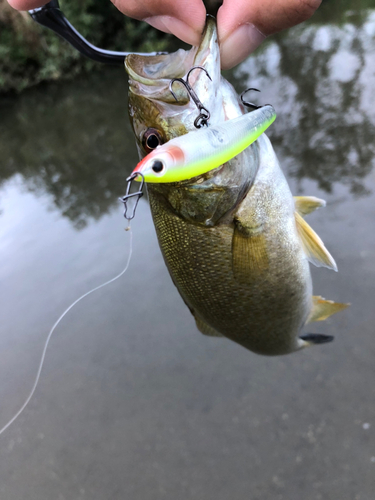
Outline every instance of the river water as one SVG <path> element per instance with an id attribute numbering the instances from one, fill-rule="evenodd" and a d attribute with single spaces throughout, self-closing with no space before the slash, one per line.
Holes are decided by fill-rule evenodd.
<path id="1" fill-rule="evenodd" d="M 269 40 L 264 47 L 228 75 L 238 90 L 256 86 L 263 91 L 253 99 L 274 104 L 279 117 L 268 132 L 294 194 L 316 195 L 327 200 L 327 207 L 308 217 L 338 263 L 339 273 L 313 268 L 314 292 L 327 298 L 352 304 L 350 308 L 325 322 L 313 324 L 313 332 L 334 335 L 336 341 L 285 357 L 267 358 L 255 355 L 228 340 L 201 336 L 170 279 L 158 247 L 147 201 L 142 198 L 133 224 L 133 255 L 128 273 L 115 282 L 84 299 L 64 318 L 52 337 L 37 392 L 22 416 L 0 437 L 0 500 L 120 500 L 198 499 L 211 500 L 373 500 L 375 496 L 375 258 L 375 142 L 375 11 L 345 11 L 323 16 Z M 31 389 L 47 334 L 58 317 L 77 297 L 119 273 L 126 264 L 130 240 L 118 198 L 125 193 L 125 179 L 138 159 L 127 115 L 126 78 L 122 69 L 109 69 L 71 83 L 46 85 L 0 101 L 0 296 L 0 428 L 17 412 Z"/>

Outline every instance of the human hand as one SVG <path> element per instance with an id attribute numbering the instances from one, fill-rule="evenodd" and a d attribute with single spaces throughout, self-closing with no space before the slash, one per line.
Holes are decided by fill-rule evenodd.
<path id="1" fill-rule="evenodd" d="M 267 36 L 300 23 L 310 17 L 320 5 L 321 0 L 224 0 L 217 14 L 218 32 L 222 64 L 222 69 L 228 69 L 238 64 L 254 51 Z M 145 21 L 159 30 L 173 34 L 182 40 L 192 45 L 198 45 L 205 22 L 206 11 L 202 0 L 111 0 L 121 12 L 130 17 Z M 11 6 L 19 10 L 27 10 L 39 7 L 45 4 L 46 0 L 8 0 Z"/>
<path id="2" fill-rule="evenodd" d="M 146 22 L 156 28 L 167 33 L 171 33 L 182 40 L 192 45 L 198 45 L 200 41 L 202 32 L 204 28 L 206 15 L 206 10 L 202 0 L 111 0 L 114 5 L 124 14 L 129 17 Z M 46 4 L 49 0 L 8 0 L 8 3 L 17 10 L 28 10 L 37 8 Z"/>
<path id="3" fill-rule="evenodd" d="M 321 0 L 224 0 L 222 6 L 218 9 L 217 20 L 221 57 L 221 65 L 223 69 L 230 69 L 242 61 L 259 46 L 266 37 L 270 35 L 303 22 L 312 16 L 321 3 Z"/>

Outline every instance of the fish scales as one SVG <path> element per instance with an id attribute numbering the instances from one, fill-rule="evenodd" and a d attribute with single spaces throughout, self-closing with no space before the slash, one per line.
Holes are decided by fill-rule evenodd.
<path id="1" fill-rule="evenodd" d="M 214 227 L 206 227 L 195 224 L 188 224 L 172 210 L 168 202 L 162 194 L 154 191 L 153 186 L 149 191 L 151 208 L 159 242 L 164 258 L 174 282 L 187 305 L 193 313 L 220 333 L 255 352 L 264 353 L 264 337 L 268 338 L 266 350 L 269 355 L 278 354 L 289 347 L 291 338 L 302 326 L 306 318 L 308 309 L 307 305 L 311 300 L 311 286 L 307 286 L 300 267 L 308 266 L 307 259 L 290 259 L 290 252 L 301 253 L 299 241 L 292 243 L 288 231 L 276 219 L 274 224 L 267 227 L 269 244 L 275 249 L 269 253 L 269 265 L 265 271 L 246 282 L 240 282 L 234 274 L 232 262 L 232 246 L 234 225 L 219 224 Z M 248 197 L 252 200 L 266 197 L 268 204 L 255 202 L 277 212 L 281 208 L 275 205 L 275 198 L 272 191 L 264 190 L 262 184 L 250 190 Z M 268 311 L 272 316 L 268 322 L 264 308 L 265 303 L 269 304 Z M 263 214 L 259 214 L 255 221 L 264 219 Z M 285 264 L 281 259 L 285 253 Z"/>
<path id="2" fill-rule="evenodd" d="M 301 217 L 326 203 L 314 197 L 298 197 L 295 203 L 268 138 L 263 133 L 258 140 L 234 158 L 221 166 L 198 177 L 180 182 L 148 185 L 150 205 L 158 239 L 163 256 L 173 281 L 196 320 L 197 326 L 202 333 L 213 336 L 224 336 L 257 353 L 268 355 L 286 354 L 310 345 L 330 341 L 331 337 L 316 334 L 301 336 L 303 326 L 310 320 L 321 320 L 346 307 L 346 304 L 334 303 L 312 295 L 312 285 L 308 261 L 336 270 L 334 261 L 319 238 Z M 130 116 L 141 159 L 148 153 L 145 141 L 146 134 L 156 130 L 161 144 L 193 130 L 197 111 L 194 104 L 181 93 L 177 104 L 170 99 L 169 80 L 187 74 L 192 66 L 200 65 L 212 76 L 212 82 L 200 71 L 193 72 L 191 84 L 204 105 L 211 113 L 210 124 L 215 125 L 243 114 L 245 110 L 232 86 L 220 76 L 220 61 L 215 22 L 209 17 L 200 47 L 170 55 L 153 57 L 131 56 L 126 59 L 126 68 L 130 76 L 129 95 Z"/>

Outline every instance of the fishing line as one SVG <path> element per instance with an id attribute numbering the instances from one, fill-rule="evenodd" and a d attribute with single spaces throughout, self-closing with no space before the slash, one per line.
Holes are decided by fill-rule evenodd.
<path id="1" fill-rule="evenodd" d="M 21 407 L 13 417 L 9 420 L 7 424 L 0 429 L 0 435 L 4 433 L 7 428 L 11 426 L 14 422 L 23 412 L 32 398 L 35 392 L 39 382 L 46 355 L 47 349 L 54 331 L 61 321 L 74 306 L 83 299 L 94 292 L 112 283 L 125 274 L 129 266 L 132 254 L 132 246 L 133 242 L 132 231 L 130 225 L 126 229 L 129 233 L 129 252 L 127 261 L 124 269 L 118 275 L 104 283 L 94 288 L 82 295 L 71 304 L 61 315 L 52 327 L 45 342 L 36 377 L 30 393 Z"/>

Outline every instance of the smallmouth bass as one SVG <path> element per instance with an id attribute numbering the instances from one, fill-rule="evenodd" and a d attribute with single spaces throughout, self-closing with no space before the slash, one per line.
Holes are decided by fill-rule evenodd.
<path id="1" fill-rule="evenodd" d="M 305 215 L 324 205 L 324 201 L 314 197 L 293 197 L 268 138 L 263 133 L 253 144 L 229 161 L 204 174 L 185 181 L 148 185 L 150 205 L 161 250 L 173 281 L 194 317 L 198 328 L 203 334 L 219 337 L 224 336 L 254 352 L 265 355 L 287 354 L 313 344 L 328 342 L 332 337 L 315 334 L 302 334 L 302 329 L 307 322 L 322 320 L 348 306 L 313 296 L 309 262 L 337 270 L 335 262 L 321 240 L 304 220 Z M 215 20 L 209 16 L 201 44 L 189 51 L 179 50 L 173 54 L 156 56 L 127 56 L 125 64 L 129 77 L 129 113 L 141 159 L 158 146 L 193 130 L 197 109 L 184 88 L 175 89 L 178 99 L 177 103 L 169 90 L 170 79 L 184 77 L 193 66 L 202 66 L 212 78 L 210 82 L 203 72 L 194 72 L 193 88 L 211 114 L 209 125 L 214 126 L 243 114 L 245 110 L 234 89 L 220 74 L 220 63 Z"/>

